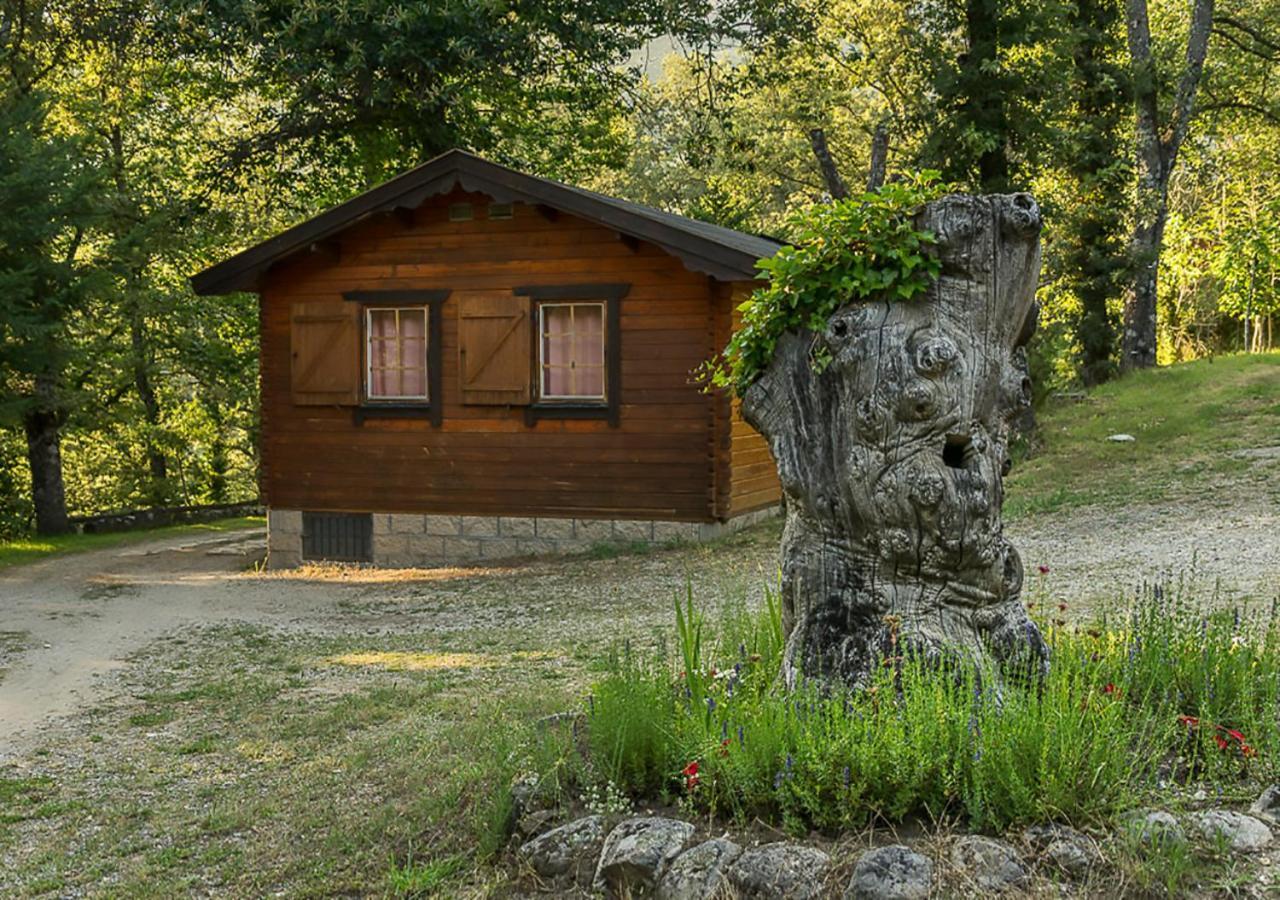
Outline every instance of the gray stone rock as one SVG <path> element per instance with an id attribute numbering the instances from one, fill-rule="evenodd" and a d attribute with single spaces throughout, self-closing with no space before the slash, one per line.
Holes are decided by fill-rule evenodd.
<path id="1" fill-rule="evenodd" d="M 977 835 L 968 835 L 957 839 L 952 848 L 951 857 L 953 865 L 960 870 L 981 890 L 995 892 L 1015 887 L 1026 882 L 1028 875 L 1015 850 L 1004 842 Z"/>
<path id="2" fill-rule="evenodd" d="M 681 854 L 672 862 L 658 884 L 657 893 L 658 900 L 709 900 L 719 892 L 726 880 L 727 870 L 742 853 L 742 847 L 727 838 L 717 838 L 697 845 Z"/>
<path id="3" fill-rule="evenodd" d="M 923 900 L 930 896 L 934 864 L 930 859 L 902 845 L 893 845 L 869 850 L 859 858 L 844 896 L 845 900 Z"/>
<path id="4" fill-rule="evenodd" d="M 815 848 L 784 842 L 777 842 L 745 850 L 729 869 L 728 880 L 743 900 L 810 900 L 822 894 L 822 882 L 831 863 L 827 854 Z"/>
<path id="5" fill-rule="evenodd" d="M 1031 826 L 1023 833 L 1026 842 L 1056 867 L 1073 878 L 1082 878 L 1101 861 L 1101 856 L 1095 843 L 1091 838 L 1067 826 L 1058 824 Z"/>
<path id="6" fill-rule="evenodd" d="M 1100 859 L 1093 846 L 1066 839 L 1052 841 L 1045 850 L 1045 857 L 1060 870 L 1072 878 L 1084 878 Z"/>
<path id="7" fill-rule="evenodd" d="M 512 783 L 510 792 L 516 817 L 521 815 L 533 808 L 533 803 L 540 782 L 536 775 L 526 775 L 517 779 Z"/>
<path id="8" fill-rule="evenodd" d="M 1125 433 L 1118 433 L 1107 436 L 1107 440 L 1111 442 L 1124 443 L 1136 442 L 1136 438 L 1132 435 Z"/>
<path id="9" fill-rule="evenodd" d="M 1186 843 L 1186 836 L 1180 824 L 1172 814 L 1159 810 L 1141 810 L 1130 815 L 1126 821 L 1126 829 L 1142 843 L 1148 845 L 1156 844 L 1179 845 Z"/>
<path id="10" fill-rule="evenodd" d="M 1272 840 L 1272 834 L 1269 827 L 1262 821 L 1254 817 L 1230 810 L 1209 810 L 1191 815 L 1192 821 L 1206 839 L 1214 841 L 1223 840 L 1228 842 L 1231 850 L 1238 852 L 1256 852 L 1268 847 Z"/>
<path id="11" fill-rule="evenodd" d="M 687 822 L 661 817 L 642 817 L 625 820 L 616 826 L 605 841 L 596 870 L 594 885 L 596 889 L 622 894 L 627 894 L 637 889 L 654 887 L 671 861 L 677 857 L 694 832 L 694 827 Z"/>
<path id="12" fill-rule="evenodd" d="M 566 875 L 582 885 L 589 882 L 605 838 L 605 824 L 603 816 L 593 815 L 569 823 L 547 832 L 521 845 L 518 854 L 540 875 L 547 878 L 559 878 Z"/>
<path id="13" fill-rule="evenodd" d="M 516 833 L 526 840 L 546 831 L 555 818 L 555 812 L 551 810 L 533 810 L 519 817 L 516 823 Z"/>
<path id="14" fill-rule="evenodd" d="M 1271 824 L 1280 824 L 1280 785 L 1274 785 L 1265 789 L 1259 797 L 1249 808 L 1249 814 Z"/>

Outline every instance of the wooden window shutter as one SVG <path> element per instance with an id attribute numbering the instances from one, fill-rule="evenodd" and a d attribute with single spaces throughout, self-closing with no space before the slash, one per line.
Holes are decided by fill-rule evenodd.
<path id="1" fill-rule="evenodd" d="M 298 405 L 358 405 L 360 397 L 360 305 L 343 301 L 295 302 L 291 312 L 291 382 L 293 402 Z"/>
<path id="2" fill-rule="evenodd" d="M 531 375 L 532 331 L 530 300 L 507 293 L 466 294 L 459 298 L 458 326 L 459 336 L 459 378 L 463 404 L 526 405 L 531 402 Z"/>

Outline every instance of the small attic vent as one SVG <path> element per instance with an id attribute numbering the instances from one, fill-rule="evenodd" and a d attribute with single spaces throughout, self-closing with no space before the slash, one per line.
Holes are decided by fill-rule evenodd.
<path id="1" fill-rule="evenodd" d="M 488 208 L 488 218 L 491 220 L 508 220 L 513 218 L 513 203 L 491 203 Z"/>
<path id="2" fill-rule="evenodd" d="M 473 208 L 471 203 L 455 203 L 448 206 L 448 217 L 450 222 L 456 222 L 469 221 L 473 219 Z"/>

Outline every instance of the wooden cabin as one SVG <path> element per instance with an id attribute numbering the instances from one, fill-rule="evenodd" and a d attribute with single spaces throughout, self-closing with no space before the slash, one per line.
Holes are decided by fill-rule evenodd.
<path id="1" fill-rule="evenodd" d="M 736 307 L 755 286 L 756 261 L 777 251 L 778 243 L 511 170 L 462 151 L 451 151 L 193 276 L 192 283 L 201 296 L 246 290 L 260 295 L 262 497 L 269 509 L 270 565 L 280 568 L 311 559 L 365 561 L 383 565 L 429 565 L 582 549 L 601 542 L 705 539 L 772 513 L 781 499 L 774 467 L 764 440 L 739 418 L 727 395 L 702 393 L 690 372 L 724 346 L 733 327 Z"/>

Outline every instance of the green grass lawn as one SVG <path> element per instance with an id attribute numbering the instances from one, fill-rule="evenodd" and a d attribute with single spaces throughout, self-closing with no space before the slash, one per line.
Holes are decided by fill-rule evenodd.
<path id="1" fill-rule="evenodd" d="M 1011 519 L 1085 505 L 1114 506 L 1194 498 L 1211 500 L 1215 487 L 1228 482 L 1238 487 L 1256 483 L 1257 492 L 1280 502 L 1280 479 L 1275 478 L 1276 461 L 1248 457 L 1240 452 L 1280 446 L 1280 352 L 1227 356 L 1134 373 L 1091 391 L 1084 399 L 1055 401 L 1040 413 L 1039 445 L 1029 458 L 1017 460 L 1006 482 L 1005 516 Z M 1132 444 L 1107 441 L 1108 436 L 1120 433 L 1134 436 Z"/>
<path id="2" fill-rule="evenodd" d="M 264 517 L 236 517 L 204 523 L 184 524 L 101 534 L 70 534 L 47 537 L 33 537 L 0 543 L 0 569 L 31 562 L 50 557 L 121 546 L 168 537 L 230 531 L 252 527 L 265 527 Z"/>

